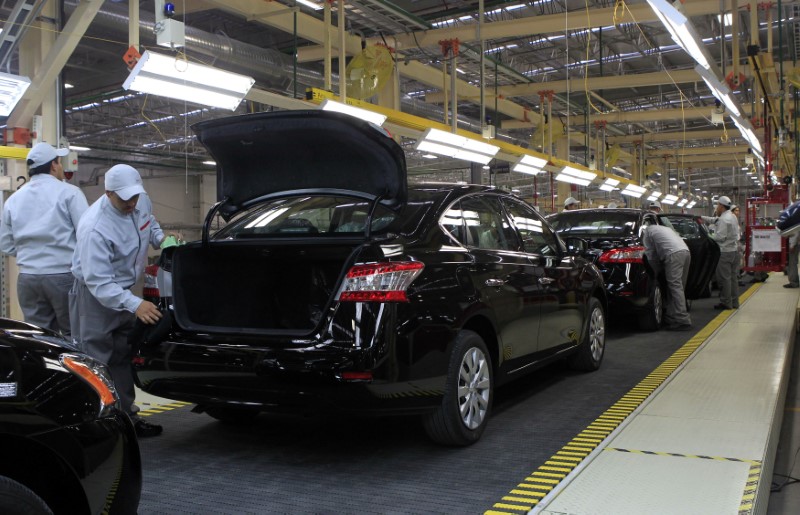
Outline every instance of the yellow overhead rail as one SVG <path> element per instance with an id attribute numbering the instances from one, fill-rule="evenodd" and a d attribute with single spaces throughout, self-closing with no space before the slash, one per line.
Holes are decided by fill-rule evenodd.
<path id="1" fill-rule="evenodd" d="M 18 147 L 0 146 L 0 158 L 27 160 L 27 156 L 30 151 L 30 148 L 22 147 Z"/>
<path id="2" fill-rule="evenodd" d="M 567 161 L 497 139 L 485 139 L 473 132 L 457 129 L 457 135 L 498 146 L 504 153 L 509 154 L 515 159 L 524 155 L 528 155 L 548 160 L 550 164 L 557 167 L 570 166 L 581 170 L 590 171 L 598 174 L 597 179 L 613 178 L 618 180 L 623 184 L 633 184 L 638 185 L 629 179 L 609 173 L 604 174 L 595 170 L 590 170 L 585 166 Z M 358 99 L 346 98 L 346 104 L 382 114 L 387 116 L 386 123 L 415 131 L 422 132 L 429 128 L 433 128 L 448 132 L 452 132 L 452 127 L 449 125 L 406 113 L 373 104 Z M 337 101 L 341 101 L 339 96 L 331 92 L 316 88 L 307 88 L 306 93 L 306 100 L 319 105 L 326 99 Z"/>

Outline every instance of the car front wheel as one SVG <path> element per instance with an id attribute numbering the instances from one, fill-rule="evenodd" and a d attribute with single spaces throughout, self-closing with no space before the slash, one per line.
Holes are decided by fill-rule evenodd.
<path id="1" fill-rule="evenodd" d="M 53 513 L 45 502 L 35 493 L 24 485 L 5 476 L 0 476 L 0 513 L 9 514 L 50 515 Z"/>
<path id="2" fill-rule="evenodd" d="M 573 354 L 568 363 L 570 367 L 576 370 L 591 371 L 597 370 L 600 366 L 604 355 L 605 343 L 605 315 L 600 301 L 596 298 L 592 297 L 589 303 L 588 315 L 583 339 L 576 352 Z"/>
<path id="3" fill-rule="evenodd" d="M 422 418 L 428 436 L 437 443 L 456 446 L 467 446 L 479 440 L 486 427 L 490 414 L 493 397 L 493 373 L 491 359 L 486 346 L 481 337 L 473 331 L 463 330 L 457 337 L 450 358 L 442 404 L 432 413 Z"/>
<path id="4" fill-rule="evenodd" d="M 661 326 L 663 315 L 663 298 L 662 291 L 659 284 L 655 282 L 651 290 L 646 310 L 643 314 L 639 316 L 638 322 L 639 328 L 645 331 L 655 331 Z"/>

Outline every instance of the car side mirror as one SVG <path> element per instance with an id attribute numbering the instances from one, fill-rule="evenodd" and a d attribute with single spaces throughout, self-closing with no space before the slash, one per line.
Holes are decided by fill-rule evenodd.
<path id="1" fill-rule="evenodd" d="M 587 241 L 581 238 L 575 237 L 569 237 L 564 240 L 566 247 L 568 255 L 583 255 L 587 251 L 588 247 Z"/>

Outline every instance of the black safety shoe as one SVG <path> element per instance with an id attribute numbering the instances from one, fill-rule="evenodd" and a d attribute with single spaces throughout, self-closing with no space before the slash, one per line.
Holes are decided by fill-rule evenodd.
<path id="1" fill-rule="evenodd" d="M 800 287 L 800 286 L 796 284 L 789 283 L 782 286 L 785 288 L 796 288 Z"/>
<path id="2" fill-rule="evenodd" d="M 712 307 L 717 310 L 728 310 L 733 309 L 733 307 L 727 306 L 726 306 L 723 304 L 717 304 Z"/>
<path id="3" fill-rule="evenodd" d="M 160 435 L 163 431 L 163 427 L 159 425 L 149 423 L 142 419 L 139 419 L 134 422 L 134 427 L 137 437 L 142 438 L 156 436 Z"/>

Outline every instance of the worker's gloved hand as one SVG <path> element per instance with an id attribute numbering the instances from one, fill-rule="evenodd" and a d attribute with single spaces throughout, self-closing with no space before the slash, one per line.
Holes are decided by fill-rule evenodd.
<path id="1" fill-rule="evenodd" d="M 169 247 L 178 246 L 180 243 L 178 239 L 175 235 L 170 235 L 165 237 L 160 246 L 161 250 Z"/>

